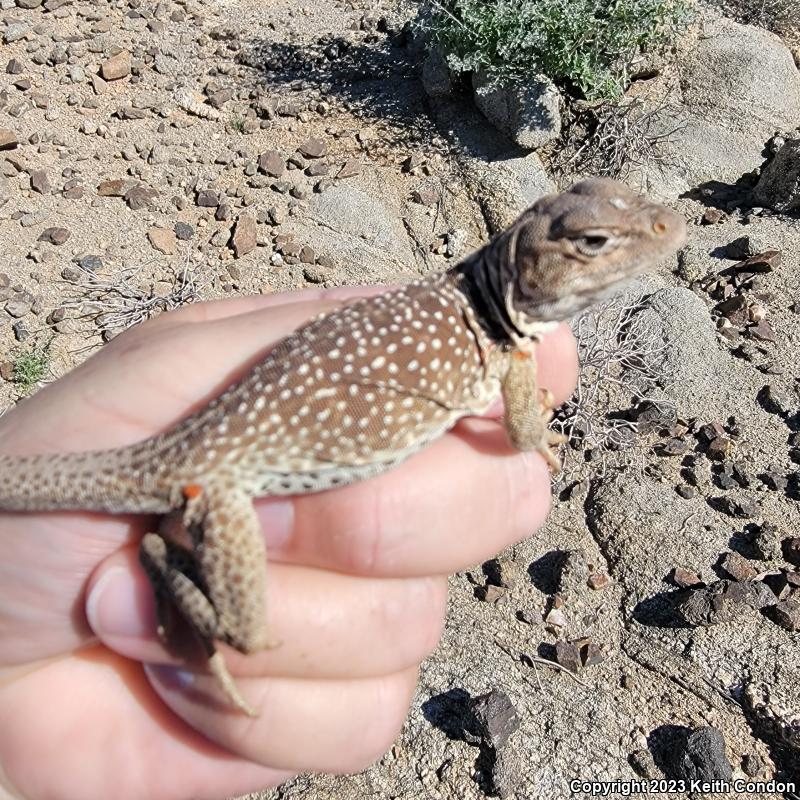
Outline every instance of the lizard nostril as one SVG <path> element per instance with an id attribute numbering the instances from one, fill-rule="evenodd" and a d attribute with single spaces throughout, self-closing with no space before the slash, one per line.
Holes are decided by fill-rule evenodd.
<path id="1" fill-rule="evenodd" d="M 666 233 L 669 227 L 664 223 L 659 221 L 653 224 L 653 231 L 658 234 L 662 235 Z"/>

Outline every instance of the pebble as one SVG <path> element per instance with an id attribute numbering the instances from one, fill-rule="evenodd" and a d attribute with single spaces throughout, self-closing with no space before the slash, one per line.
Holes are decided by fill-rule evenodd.
<path id="1" fill-rule="evenodd" d="M 192 239 L 195 233 L 195 229 L 188 223 L 179 221 L 175 223 L 174 229 L 177 240 L 188 240 Z"/>
<path id="2" fill-rule="evenodd" d="M 36 170 L 30 175 L 31 184 L 31 188 L 38 193 L 43 194 L 49 194 L 52 188 L 46 170 Z"/>
<path id="3" fill-rule="evenodd" d="M 702 581 L 696 572 L 680 567 L 675 567 L 672 573 L 672 580 L 679 587 L 684 588 L 701 585 Z"/>
<path id="4" fill-rule="evenodd" d="M 154 189 L 143 184 L 139 184 L 129 189 L 125 194 L 124 198 L 128 206 L 132 210 L 138 210 L 150 208 L 158 196 L 158 192 Z"/>
<path id="5" fill-rule="evenodd" d="M 327 151 L 327 145 L 321 138 L 311 137 L 297 148 L 300 153 L 308 158 L 320 158 L 326 155 Z"/>
<path id="6" fill-rule="evenodd" d="M 286 172 L 286 162 L 279 152 L 275 150 L 268 150 L 260 155 L 258 159 L 258 167 L 261 172 L 272 177 L 279 178 Z"/>
<path id="7" fill-rule="evenodd" d="M 721 567 L 729 576 L 738 581 L 751 580 L 755 578 L 757 574 L 756 569 L 743 557 L 739 554 L 734 552 L 728 552 L 722 558 L 720 564 Z"/>
<path id="8" fill-rule="evenodd" d="M 353 177 L 361 174 L 362 168 L 361 162 L 355 158 L 349 158 L 342 166 L 336 174 L 336 178 L 343 179 Z"/>
<path id="9" fill-rule="evenodd" d="M 31 311 L 33 304 L 33 297 L 28 293 L 23 292 L 16 295 L 7 301 L 4 307 L 6 312 L 11 316 L 15 318 L 19 318 L 25 316 Z"/>
<path id="10" fill-rule="evenodd" d="M 773 613 L 773 617 L 776 623 L 789 632 L 796 632 L 800 631 L 800 601 L 790 599 L 781 601 L 774 606 Z"/>
<path id="11" fill-rule="evenodd" d="M 18 139 L 15 133 L 11 129 L 0 127 L 0 150 L 11 149 L 16 147 L 18 143 Z"/>
<path id="12" fill-rule="evenodd" d="M 100 68 L 100 75 L 106 81 L 118 80 L 131 74 L 131 56 L 130 52 L 123 50 L 110 58 L 103 62 Z"/>
<path id="13" fill-rule="evenodd" d="M 790 537 L 785 539 L 782 543 L 781 549 L 784 557 L 789 564 L 800 567 L 800 537 Z"/>
<path id="14" fill-rule="evenodd" d="M 242 257 L 253 251 L 257 245 L 257 225 L 255 217 L 249 213 L 244 213 L 239 216 L 235 226 L 232 238 L 232 245 L 234 254 L 237 259 Z"/>
<path id="15" fill-rule="evenodd" d="M 673 746 L 671 757 L 676 775 L 686 781 L 712 782 L 717 781 L 731 781 L 733 777 L 732 767 L 727 758 L 725 741 L 720 731 L 712 727 L 703 727 L 692 731 L 684 738 Z"/>
<path id="16" fill-rule="evenodd" d="M 465 732 L 465 739 L 472 744 L 482 744 L 490 747 L 496 752 L 505 746 L 509 738 L 519 727 L 520 722 L 513 703 L 505 692 L 493 688 L 490 692 L 473 698 L 470 703 L 470 707 L 473 724 Z"/>
<path id="17" fill-rule="evenodd" d="M 45 241 L 57 246 L 63 245 L 70 237 L 71 233 L 68 228 L 55 226 L 47 228 L 42 232 L 38 238 L 39 241 Z"/>
<path id="18" fill-rule="evenodd" d="M 171 229 L 163 227 L 153 227 L 148 230 L 148 238 L 153 248 L 167 255 L 171 255 L 175 253 L 177 241 L 175 232 Z"/>

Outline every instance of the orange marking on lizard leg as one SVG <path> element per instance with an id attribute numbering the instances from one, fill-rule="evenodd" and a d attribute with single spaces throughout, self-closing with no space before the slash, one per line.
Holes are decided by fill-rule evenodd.
<path id="1" fill-rule="evenodd" d="M 182 492 L 185 499 L 189 500 L 194 499 L 200 496 L 203 491 L 203 487 L 197 484 L 191 484 L 183 487 Z"/>

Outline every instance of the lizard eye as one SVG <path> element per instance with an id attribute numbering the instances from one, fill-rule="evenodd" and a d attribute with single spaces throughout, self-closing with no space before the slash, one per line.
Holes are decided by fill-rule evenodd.
<path id="1" fill-rule="evenodd" d="M 605 234 L 599 233 L 592 233 L 579 236 L 573 238 L 576 248 L 582 253 L 591 256 L 598 255 L 606 251 L 613 243 L 613 238 Z"/>

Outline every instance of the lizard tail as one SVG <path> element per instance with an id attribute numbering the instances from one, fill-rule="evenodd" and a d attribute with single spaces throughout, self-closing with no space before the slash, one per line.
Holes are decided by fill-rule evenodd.
<path id="1" fill-rule="evenodd" d="M 115 450 L 21 456 L 0 455 L 0 511 L 38 511 L 75 509 L 114 512 L 130 511 L 159 513 L 169 509 L 169 504 L 150 487 L 145 485 L 144 472 L 137 469 L 139 445 Z"/>

